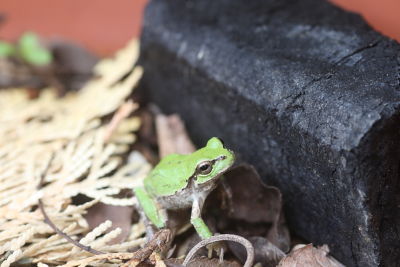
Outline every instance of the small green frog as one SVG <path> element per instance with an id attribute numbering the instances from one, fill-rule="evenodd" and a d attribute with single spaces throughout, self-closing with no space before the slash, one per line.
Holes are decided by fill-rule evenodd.
<path id="1" fill-rule="evenodd" d="M 213 137 L 208 141 L 206 146 L 188 155 L 171 154 L 162 159 L 159 163 L 144 180 L 144 186 L 133 189 L 144 214 L 156 227 L 161 228 L 166 227 L 167 217 L 166 210 L 173 210 L 191 208 L 191 223 L 201 238 L 206 239 L 213 235 L 201 217 L 201 213 L 204 202 L 209 193 L 217 186 L 218 178 L 227 170 L 231 167 L 234 162 L 234 156 L 233 152 L 225 148 L 220 139 Z"/>

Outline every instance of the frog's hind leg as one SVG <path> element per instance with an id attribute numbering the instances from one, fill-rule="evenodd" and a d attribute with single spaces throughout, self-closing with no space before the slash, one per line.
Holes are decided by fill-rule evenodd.
<path id="1" fill-rule="evenodd" d="M 158 228 L 163 228 L 166 226 L 167 216 L 165 211 L 159 205 L 156 200 L 151 197 L 145 190 L 143 187 L 138 187 L 134 189 L 135 195 L 139 203 L 139 210 L 145 222 L 146 228 L 150 239 L 154 232 L 148 222 L 148 220 Z M 144 217 L 143 215 L 144 212 Z"/>

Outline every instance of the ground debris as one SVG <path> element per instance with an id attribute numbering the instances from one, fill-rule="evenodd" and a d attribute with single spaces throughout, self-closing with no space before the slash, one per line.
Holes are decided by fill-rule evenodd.
<path id="1" fill-rule="evenodd" d="M 171 241 L 171 231 L 167 229 L 164 229 L 157 232 L 151 240 L 142 248 L 134 252 L 130 260 L 122 265 L 122 267 L 136 266 L 147 259 L 156 252 L 162 252 L 168 249 Z M 156 265 L 158 264 L 156 263 L 162 259 L 153 258 L 152 261 L 156 261 L 153 263 Z"/>
<path id="2" fill-rule="evenodd" d="M 112 222 L 112 226 L 109 231 L 113 230 L 117 228 L 121 229 L 121 233 L 115 238 L 111 240 L 109 244 L 117 244 L 122 242 L 126 240 L 129 236 L 131 231 L 132 223 L 131 219 L 133 211 L 133 206 L 119 206 L 109 205 L 99 202 L 94 205 L 87 210 L 87 214 L 84 216 L 88 223 L 90 229 L 94 229 L 98 225 L 104 221 L 109 220 Z"/>
<path id="3" fill-rule="evenodd" d="M 299 245 L 295 247 L 291 253 L 280 261 L 278 267 L 293 267 L 297 266 L 320 267 L 345 267 L 335 259 L 328 255 L 329 249 L 327 245 L 324 245 L 320 247 L 316 248 L 311 244 L 306 245 Z"/>
<path id="4" fill-rule="evenodd" d="M 155 121 L 156 125 L 159 148 L 159 154 L 160 158 L 174 153 L 181 154 L 189 154 L 195 151 L 195 147 L 190 139 L 183 122 L 179 116 L 175 114 L 167 116 L 162 114 L 156 114 L 156 118 Z"/>
<path id="5" fill-rule="evenodd" d="M 213 192 L 206 201 L 206 205 L 211 208 L 206 210 L 206 216 L 211 217 L 218 213 L 219 218 L 216 227 L 218 232 L 228 232 L 251 238 L 257 236 L 265 238 L 280 250 L 287 252 L 290 247 L 290 236 L 282 212 L 282 197 L 278 188 L 264 184 L 254 167 L 248 164 L 242 163 L 237 166 L 232 168 L 225 173 L 223 182 L 219 188 Z M 242 186 L 245 179 L 247 186 Z M 216 208 L 219 207 L 220 211 Z"/>
<path id="6" fill-rule="evenodd" d="M 138 117 L 128 117 L 129 113 L 137 109 L 137 104 L 127 101 L 142 75 L 142 69 L 135 65 L 138 53 L 138 41 L 132 41 L 113 58 L 102 61 L 95 67 L 96 78 L 89 82 L 81 91 L 68 93 L 60 99 L 54 90 L 43 90 L 37 98 L 30 99 L 28 92 L 22 88 L 0 91 L 0 259 L 1 267 L 6 267 L 16 262 L 23 263 L 29 262 L 43 266 L 48 265 L 57 265 L 75 266 L 73 262 L 81 262 L 77 265 L 86 266 L 103 258 L 112 261 L 124 259 L 129 260 L 132 256 L 131 250 L 144 244 L 144 228 L 141 223 L 131 225 L 130 216 L 121 216 L 119 220 L 103 217 L 89 225 L 87 220 L 88 210 L 106 206 L 127 211 L 135 201 L 126 191 L 138 185 L 150 170 L 150 166 L 138 152 L 132 152 L 127 160 L 129 147 L 137 140 L 134 132 L 138 130 L 140 123 Z M 45 223 L 41 209 L 45 209 L 49 220 L 66 235 L 82 244 L 105 253 L 91 257 L 89 253 L 74 246 L 56 233 Z M 38 202 L 43 202 L 38 209 Z"/>
<path id="7" fill-rule="evenodd" d="M 23 89 L 0 91 L 0 224 L 0 267 L 6 267 L 12 264 L 36 264 L 40 266 L 159 266 L 184 266 L 182 257 L 200 240 L 190 223 L 189 213 L 185 211 L 174 211 L 169 214 L 168 229 L 159 230 L 150 241 L 146 242 L 144 225 L 133 208 L 136 202 L 131 189 L 142 184 L 151 167 L 143 155 L 135 149 L 141 146 L 151 163 L 155 163 L 159 158 L 172 153 L 188 154 L 195 150 L 182 121 L 177 115 L 166 116 L 151 108 L 138 111 L 139 106 L 130 97 L 142 74 L 142 69 L 135 65 L 138 54 L 138 41 L 132 41 L 113 58 L 101 61 L 95 68 L 96 77 L 79 92 L 70 92 L 61 99 L 51 90 L 44 90 L 36 99 L 31 99 Z M 239 235 L 235 240 L 227 239 L 223 241 L 241 241 L 239 246 L 231 242 L 222 245 L 227 248 L 226 259 L 198 257 L 191 260 L 186 266 L 241 266 L 238 262 L 246 262 L 246 255 L 265 267 L 286 266 L 342 266 L 327 255 L 328 247 L 315 248 L 309 245 L 294 250 L 286 256 L 290 246 L 290 238 L 282 211 L 282 197 L 279 189 L 264 184 L 253 166 L 246 164 L 240 164 L 225 173 L 221 185 L 207 198 L 204 213 L 207 223 L 214 233 L 224 233 L 211 238 Z M 82 245 L 78 247 L 67 241 L 66 236 Z M 144 127 L 141 134 L 137 137 L 142 120 Z M 59 229 L 58 234 L 50 227 L 51 223 Z M 137 138 L 148 141 L 136 145 Z M 155 155 L 157 144 L 160 157 Z M 96 255 L 87 252 L 97 251 Z"/>
<path id="8" fill-rule="evenodd" d="M 254 263 L 260 263 L 264 267 L 275 267 L 286 254 L 273 244 L 267 239 L 263 237 L 255 236 L 257 237 L 250 237 L 249 240 L 252 244 L 254 248 L 255 252 L 255 256 Z M 244 262 L 246 258 L 246 254 L 243 248 L 236 243 L 228 243 L 229 248 L 233 253 L 235 255 L 243 262 Z"/>

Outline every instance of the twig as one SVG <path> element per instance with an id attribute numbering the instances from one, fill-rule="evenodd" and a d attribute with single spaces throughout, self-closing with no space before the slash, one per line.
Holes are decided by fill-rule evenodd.
<path id="1" fill-rule="evenodd" d="M 44 222 L 50 226 L 56 233 L 74 245 L 90 253 L 97 255 L 103 254 L 105 253 L 91 248 L 90 246 L 86 246 L 80 243 L 80 242 L 73 239 L 58 228 L 51 220 L 48 216 L 44 208 L 44 206 L 41 197 L 38 201 L 38 205 L 41 212 L 44 218 Z M 38 189 L 40 189 L 43 187 L 44 179 L 49 169 L 54 158 L 54 153 L 53 153 L 46 166 L 40 178 L 39 184 L 38 185 Z"/>
<path id="2" fill-rule="evenodd" d="M 236 242 L 241 244 L 245 247 L 247 254 L 247 258 L 245 264 L 242 266 L 247 267 L 251 267 L 254 261 L 254 248 L 250 242 L 246 239 L 242 237 L 237 235 L 227 234 L 220 234 L 222 235 L 217 235 L 201 241 L 192 248 L 187 255 L 183 263 L 183 266 L 187 266 L 187 265 L 191 260 L 198 250 L 207 245 L 213 243 L 221 241 L 231 241 Z"/>
<path id="3" fill-rule="evenodd" d="M 90 253 L 97 255 L 103 254 L 105 253 L 91 248 L 90 246 L 86 246 L 80 243 L 80 242 L 73 239 L 69 236 L 60 230 L 50 219 L 45 211 L 43 204 L 41 199 L 39 199 L 39 207 L 45 219 L 44 218 L 44 222 L 50 226 L 56 233 L 64 238 L 69 242 L 82 249 Z"/>
<path id="4" fill-rule="evenodd" d="M 163 229 L 159 231 L 158 231 L 150 241 L 143 248 L 138 250 L 133 253 L 133 257 L 127 262 L 123 265 L 120 267 L 126 267 L 131 266 L 131 264 L 143 262 L 145 260 L 156 250 L 163 250 L 168 243 L 169 243 L 171 235 L 171 230 L 167 229 Z"/>
<path id="5" fill-rule="evenodd" d="M 105 142 L 108 142 L 111 137 L 113 133 L 118 127 L 121 121 L 128 117 L 131 113 L 136 107 L 132 100 L 128 100 L 128 101 L 122 104 L 119 108 L 114 114 L 112 118 L 105 131 L 104 138 Z"/>
<path id="6" fill-rule="evenodd" d="M 41 175 L 38 186 L 37 187 L 38 190 L 42 188 L 43 186 L 44 180 L 48 172 L 52 162 L 54 160 L 55 154 L 52 152 L 51 156 L 47 163 L 47 164 L 44 169 Z"/>

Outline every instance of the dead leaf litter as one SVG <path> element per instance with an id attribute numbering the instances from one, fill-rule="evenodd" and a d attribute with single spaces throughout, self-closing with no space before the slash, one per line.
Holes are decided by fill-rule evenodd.
<path id="1" fill-rule="evenodd" d="M 112 222 L 106 219 L 91 231 L 85 216 L 89 209 L 99 203 L 125 207 L 134 204 L 134 197 L 115 197 L 123 191 L 138 186 L 151 168 L 140 154 L 133 151 L 127 162 L 122 159 L 136 139 L 134 132 L 138 130 L 140 123 L 139 118 L 127 116 L 138 108 L 138 104 L 126 101 L 142 75 L 142 68 L 137 66 L 132 69 L 138 57 L 138 41 L 131 41 L 125 48 L 118 52 L 114 58 L 103 60 L 95 68 L 96 78 L 87 83 L 81 91 L 68 94 L 62 98 L 58 98 L 54 90 L 49 89 L 43 90 L 39 97 L 33 100 L 29 98 L 26 90 L 18 88 L 0 91 L 0 202 L 0 267 L 6 267 L 15 262 L 37 264 L 42 266 L 49 265 L 82 266 L 98 264 L 107 260 L 112 265 L 117 266 L 120 259 L 130 259 L 132 255 L 128 249 L 137 248 L 146 242 L 143 237 L 144 227 L 140 224 L 130 225 L 128 234 L 125 226 L 111 230 Z M 43 221 L 43 217 L 37 205 L 40 198 L 49 217 L 57 227 L 72 238 L 108 254 L 94 256 L 74 246 L 56 233 Z M 79 195 L 85 196 L 93 200 L 80 204 L 73 204 L 73 198 Z M 37 189 L 46 166 L 51 159 L 51 163 L 43 179 L 44 185 L 40 190 Z M 124 230 L 123 242 L 114 244 L 112 241 L 120 236 Z M 110 122 L 104 118 L 115 113 L 120 115 Z"/>
<path id="2" fill-rule="evenodd" d="M 139 105 L 130 98 L 143 73 L 142 67 L 135 65 L 139 55 L 139 45 L 137 40 L 132 40 L 112 58 L 102 60 L 94 68 L 95 77 L 78 92 L 71 92 L 60 98 L 54 89 L 44 89 L 37 98 L 32 99 L 27 88 L 0 90 L 0 267 L 7 267 L 12 265 L 67 266 L 182 266 L 184 257 L 199 239 L 188 222 L 188 215 L 183 212 L 171 214 L 167 229 L 161 230 L 147 243 L 145 237 L 146 229 L 133 208 L 136 202 L 131 190 L 141 184 L 151 168 L 147 157 L 153 164 L 159 158 L 171 153 L 189 154 L 195 150 L 182 121 L 177 115 L 164 116 L 155 107 L 138 111 Z M 228 242 L 228 257 L 223 260 L 204 258 L 195 246 L 185 262 L 189 266 L 241 266 L 236 259 L 244 263 L 254 256 L 256 266 L 343 266 L 328 255 L 328 246 L 318 248 L 308 245 L 292 250 L 291 254 L 285 255 L 292 244 L 282 211 L 282 196 L 277 188 L 264 185 L 255 169 L 247 164 L 241 164 L 229 170 L 220 186 L 207 198 L 204 215 L 207 223 L 214 232 L 225 234 L 219 236 Z M 95 256 L 69 242 L 65 238 L 70 238 L 81 245 L 99 252 Z M 158 144 L 159 157 L 156 156 L 155 143 Z M 247 186 L 244 191 L 242 182 L 245 178 Z M 144 126 L 139 133 L 141 122 L 143 118 Z M 138 138 L 149 142 L 137 142 Z M 233 234 L 240 235 L 232 239 Z M 190 260 L 196 254 L 200 255 Z"/>

